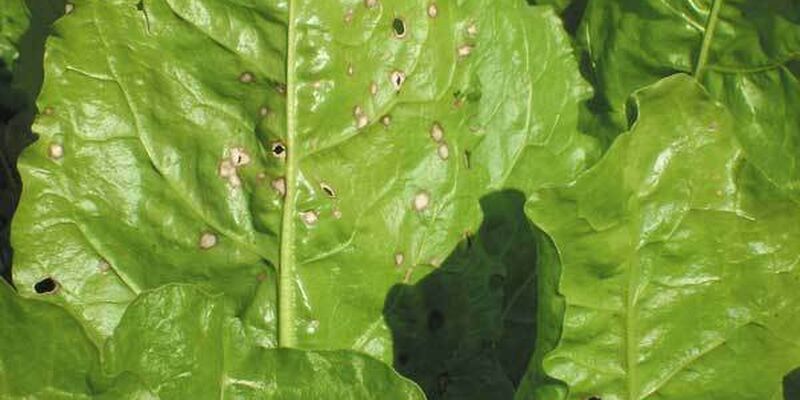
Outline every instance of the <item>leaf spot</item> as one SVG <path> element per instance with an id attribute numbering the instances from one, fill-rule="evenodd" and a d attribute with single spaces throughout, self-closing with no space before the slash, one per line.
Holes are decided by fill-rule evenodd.
<path id="1" fill-rule="evenodd" d="M 247 165 L 252 161 L 248 153 L 242 148 L 232 148 L 230 152 L 230 158 L 232 165 L 236 168 Z"/>
<path id="2" fill-rule="evenodd" d="M 301 213 L 301 218 L 306 225 L 310 226 L 314 225 L 318 222 L 319 218 L 319 216 L 318 212 L 312 210 L 310 211 L 306 211 Z"/>
<path id="3" fill-rule="evenodd" d="M 253 74 L 250 72 L 244 72 L 239 76 L 239 81 L 243 83 L 250 83 L 254 82 L 255 78 Z"/>
<path id="4" fill-rule="evenodd" d="M 405 257 L 403 253 L 401 252 L 399 252 L 394 255 L 394 261 L 396 266 L 399 266 L 403 264 L 405 259 Z"/>
<path id="5" fill-rule="evenodd" d="M 286 182 L 285 178 L 282 177 L 274 179 L 271 183 L 271 187 L 282 197 L 285 196 L 286 192 Z"/>
<path id="6" fill-rule="evenodd" d="M 320 185 L 321 189 L 325 192 L 328 197 L 332 198 L 336 198 L 336 193 L 334 189 L 328 184 L 324 182 L 321 182 Z"/>
<path id="7" fill-rule="evenodd" d="M 344 21 L 347 25 L 348 24 L 352 23 L 354 16 L 354 10 L 352 9 L 348 9 L 350 10 L 347 10 L 344 16 Z"/>
<path id="8" fill-rule="evenodd" d="M 369 120 L 361 106 L 356 106 L 353 111 L 353 115 L 355 119 L 357 129 L 361 129 L 367 126 L 369 122 Z"/>
<path id="9" fill-rule="evenodd" d="M 308 334 L 314 334 L 319 328 L 320 322 L 317 320 L 313 320 L 311 321 L 310 321 L 306 328 L 307 335 Z"/>
<path id="10" fill-rule="evenodd" d="M 53 115 L 55 112 L 54 108 L 49 106 L 47 107 L 45 107 L 43 111 L 43 114 L 49 116 Z"/>
<path id="11" fill-rule="evenodd" d="M 282 142 L 278 141 L 271 143 L 271 151 L 274 157 L 282 159 L 286 157 L 286 150 L 285 146 Z"/>
<path id="12" fill-rule="evenodd" d="M 217 236 L 213 233 L 209 232 L 205 232 L 201 234 L 199 241 L 199 247 L 204 250 L 212 249 L 217 244 L 218 240 Z"/>
<path id="13" fill-rule="evenodd" d="M 426 192 L 422 191 L 424 192 L 420 192 L 414 197 L 413 204 L 414 209 L 419 212 L 425 210 L 430 204 L 430 195 Z"/>
<path id="14" fill-rule="evenodd" d="M 406 74 L 404 72 L 397 70 L 396 70 L 392 72 L 390 76 L 390 80 L 392 84 L 396 91 L 400 91 L 404 82 L 406 78 Z"/>
<path id="15" fill-rule="evenodd" d="M 430 133 L 430 135 L 433 140 L 438 143 L 442 141 L 444 137 L 444 130 L 440 123 L 436 122 L 431 126 Z"/>
<path id="16" fill-rule="evenodd" d="M 473 37 L 477 36 L 478 32 L 478 30 L 477 25 L 473 22 L 474 23 L 470 23 L 466 29 L 467 34 L 471 37 Z"/>
<path id="17" fill-rule="evenodd" d="M 337 209 L 336 208 L 333 212 L 333 215 L 335 219 L 340 219 L 342 218 L 342 214 L 341 210 Z"/>
<path id="18" fill-rule="evenodd" d="M 391 124 L 392 121 L 391 116 L 387 115 L 384 115 L 380 120 L 381 124 L 385 126 L 384 127 L 388 128 Z"/>
<path id="19" fill-rule="evenodd" d="M 48 154 L 50 158 L 57 160 L 62 158 L 64 154 L 64 150 L 62 145 L 60 144 L 54 143 L 49 146 L 48 150 Z"/>
<path id="20" fill-rule="evenodd" d="M 236 170 L 230 160 L 224 160 L 220 162 L 219 169 L 218 173 L 221 178 L 229 178 L 236 174 Z"/>
<path id="21" fill-rule="evenodd" d="M 469 56 L 472 52 L 474 48 L 474 46 L 467 44 L 460 46 L 457 50 L 458 56 L 462 58 L 465 58 Z"/>
<path id="22" fill-rule="evenodd" d="M 109 271 L 111 267 L 108 261 L 104 259 L 101 259 L 98 263 L 98 264 L 97 268 L 100 273 L 105 273 Z"/>
<path id="23" fill-rule="evenodd" d="M 353 76 L 354 74 L 354 65 L 353 67 L 352 63 L 349 63 L 346 71 L 348 76 Z"/>
<path id="24" fill-rule="evenodd" d="M 428 7 L 427 10 L 428 16 L 431 18 L 436 18 L 438 15 L 438 8 L 436 4 L 435 3 L 431 3 Z"/>
<path id="25" fill-rule="evenodd" d="M 377 6 L 378 2 L 378 0 L 364 0 L 364 4 L 366 8 L 373 8 Z"/>
<path id="26" fill-rule="evenodd" d="M 449 157 L 449 149 L 447 144 L 445 143 L 441 143 L 438 148 L 437 152 L 439 156 L 442 160 L 447 160 Z"/>
<path id="27" fill-rule="evenodd" d="M 47 277 L 34 284 L 34 291 L 38 294 L 50 294 L 54 293 L 58 290 L 59 286 L 58 282 L 51 278 Z"/>
<path id="28" fill-rule="evenodd" d="M 406 27 L 406 25 L 403 19 L 399 18 L 395 18 L 392 23 L 392 25 L 394 33 L 397 38 L 401 39 L 405 37 L 407 32 Z"/>
<path id="29" fill-rule="evenodd" d="M 65 14 L 69 14 L 73 11 L 75 7 L 74 4 L 70 3 L 66 3 L 65 6 Z"/>
<path id="30" fill-rule="evenodd" d="M 373 81 L 370 85 L 369 89 L 370 93 L 372 96 L 376 96 L 378 92 L 379 88 L 377 83 Z"/>
<path id="31" fill-rule="evenodd" d="M 259 115 L 264 118 L 268 117 L 271 113 L 271 111 L 268 107 L 264 106 L 259 109 Z"/>

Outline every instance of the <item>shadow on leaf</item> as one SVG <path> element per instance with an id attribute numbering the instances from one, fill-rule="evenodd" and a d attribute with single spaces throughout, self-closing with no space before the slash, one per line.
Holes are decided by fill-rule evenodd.
<path id="1" fill-rule="evenodd" d="M 16 161 L 23 149 L 36 139 L 30 129 L 35 116 L 35 99 L 39 92 L 43 81 L 43 63 L 45 43 L 47 38 L 51 33 L 52 24 L 64 14 L 65 0 L 47 1 L 27 0 L 26 4 L 30 13 L 30 25 L 18 42 L 19 55 L 13 66 L 0 62 L 0 276 L 11 283 L 11 272 L 12 250 L 9 243 L 10 223 L 18 202 L 21 189 L 21 184 L 16 167 Z"/>
<path id="2" fill-rule="evenodd" d="M 384 313 L 394 339 L 394 367 L 402 374 L 418 383 L 430 399 L 511 399 L 532 356 L 536 339 L 537 292 L 536 273 L 538 240 L 542 235 L 526 217 L 523 210 L 525 198 L 521 192 L 507 190 L 490 194 L 481 199 L 484 220 L 476 236 L 465 238 L 439 268 L 413 285 L 399 284 L 393 287 L 386 298 Z"/>
<path id="3" fill-rule="evenodd" d="M 783 388 L 784 400 L 800 400 L 800 367 L 798 367 L 785 376 L 783 380 Z"/>

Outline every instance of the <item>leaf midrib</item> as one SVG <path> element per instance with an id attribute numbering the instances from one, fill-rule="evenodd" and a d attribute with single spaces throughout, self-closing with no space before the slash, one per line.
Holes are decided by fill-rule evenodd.
<path id="1" fill-rule="evenodd" d="M 695 70 L 693 74 L 697 80 L 701 79 L 708 60 L 708 56 L 716 28 L 719 18 L 719 12 L 725 0 L 714 0 L 711 9 L 708 21 L 704 33 L 700 53 L 696 65 Z"/>
<path id="2" fill-rule="evenodd" d="M 288 5 L 286 74 L 286 89 L 287 97 L 286 108 L 287 126 L 285 142 L 286 152 L 286 164 L 285 177 L 286 187 L 281 224 L 280 247 L 278 266 L 278 347 L 293 347 L 296 342 L 292 321 L 294 320 L 294 296 L 293 279 L 295 264 L 293 247 L 295 230 L 296 186 L 297 155 L 295 151 L 295 140 L 297 120 L 296 105 L 296 77 L 294 73 L 295 56 L 297 44 L 294 22 L 295 18 L 296 0 L 289 0 Z"/>

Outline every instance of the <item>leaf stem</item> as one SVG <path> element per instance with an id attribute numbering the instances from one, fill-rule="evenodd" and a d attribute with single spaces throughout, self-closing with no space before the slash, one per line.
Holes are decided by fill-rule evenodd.
<path id="1" fill-rule="evenodd" d="M 712 6 L 709 17 L 703 37 L 702 47 L 695 67 L 694 75 L 697 80 L 700 80 L 705 69 L 712 40 L 715 32 L 719 17 L 719 12 L 723 4 L 724 0 L 714 0 Z"/>

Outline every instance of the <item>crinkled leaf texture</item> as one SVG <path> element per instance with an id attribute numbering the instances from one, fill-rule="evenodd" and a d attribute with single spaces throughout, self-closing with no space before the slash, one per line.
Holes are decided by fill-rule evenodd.
<path id="1" fill-rule="evenodd" d="M 750 162 L 764 173 L 768 179 L 800 200 L 800 111 L 800 82 L 798 78 L 800 55 L 800 3 L 795 0 L 621 0 L 598 0 L 589 3 L 579 39 L 589 52 L 598 92 L 610 107 L 618 124 L 624 126 L 626 117 L 624 105 L 631 92 L 676 72 L 693 73 L 713 96 L 728 106 L 737 122 L 735 133 Z"/>
<path id="2" fill-rule="evenodd" d="M 394 285 L 417 283 L 443 262 L 463 238 L 481 226 L 480 197 L 510 187 L 526 195 L 543 186 L 568 183 L 597 158 L 597 144 L 576 131 L 578 104 L 590 94 L 579 74 L 568 38 L 551 8 L 526 6 L 525 1 L 410 1 L 406 0 L 358 1 L 82 0 L 56 26 L 47 48 L 46 73 L 35 130 L 41 137 L 19 161 L 24 185 L 22 205 L 14 221 L 15 281 L 22 297 L 42 297 L 75 315 L 93 342 L 100 343 L 113 334 L 130 303 L 143 293 L 171 283 L 193 283 L 212 293 L 224 293 L 261 345 L 318 349 L 354 349 L 391 363 L 394 337 L 383 316 L 385 300 Z M 534 282 L 535 259 L 512 260 L 517 282 Z M 510 284 L 500 303 L 510 324 L 518 317 L 516 287 Z M 533 318 L 522 318 L 515 329 L 534 336 Z M 484 347 L 492 353 L 501 336 L 490 333 Z M 51 293 L 44 284 L 49 277 L 57 286 Z M 487 319 L 466 319 L 473 326 Z"/>
<path id="3" fill-rule="evenodd" d="M 569 385 L 568 399 L 600 398 L 605 400 L 674 399 L 780 399 L 782 377 L 800 363 L 800 319 L 800 298 L 796 292 L 800 281 L 800 213 L 795 203 L 785 198 L 747 159 L 734 138 L 736 119 L 687 75 L 675 75 L 636 94 L 635 101 L 639 117 L 631 131 L 620 136 L 602 160 L 568 188 L 545 190 L 528 204 L 528 213 L 554 240 L 563 264 L 559 290 L 567 302 L 559 346 L 544 358 L 544 371 Z"/>
<path id="4" fill-rule="evenodd" d="M 170 285 L 143 293 L 133 301 L 101 352 L 87 336 L 80 323 L 61 308 L 35 299 L 23 299 L 15 295 L 6 284 L 0 283 L 0 318 L 5 323 L 0 335 L 4 351 L 0 352 L 0 391 L 5 399 L 39 398 L 104 399 L 296 399 L 373 399 L 376 392 L 393 399 L 424 399 L 422 392 L 383 363 L 352 351 L 317 352 L 285 349 L 270 349 L 255 345 L 248 331 L 234 314 L 232 304 L 220 295 L 210 295 L 192 285 Z"/>

